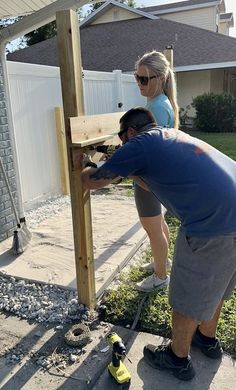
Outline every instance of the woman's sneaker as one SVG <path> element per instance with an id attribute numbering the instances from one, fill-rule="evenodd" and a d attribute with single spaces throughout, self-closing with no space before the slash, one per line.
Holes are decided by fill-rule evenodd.
<path id="1" fill-rule="evenodd" d="M 180 359 L 177 358 L 177 361 L 172 357 L 173 353 L 169 345 L 165 346 L 160 346 L 156 347 L 150 344 L 145 346 L 143 352 L 145 361 L 154 368 L 162 370 L 168 370 L 172 372 L 174 376 L 181 380 L 187 381 L 192 379 L 195 375 L 195 373 L 190 356 Z"/>
<path id="2" fill-rule="evenodd" d="M 147 277 L 140 282 L 138 283 L 136 283 L 136 289 L 139 291 L 146 292 L 150 292 L 164 288 L 168 286 L 169 284 L 169 276 L 168 276 L 164 279 L 160 279 L 154 272 L 153 274 Z"/>
<path id="3" fill-rule="evenodd" d="M 152 263 L 146 263 L 140 266 L 140 270 L 145 271 L 143 272 L 148 272 L 153 273 L 154 271 L 154 262 L 150 262 Z M 167 259 L 167 271 L 170 271 L 172 266 L 172 261 L 169 259 Z"/>
<path id="4" fill-rule="evenodd" d="M 220 342 L 218 338 L 212 338 L 212 340 L 207 340 L 207 341 L 202 338 L 204 337 L 201 333 L 197 327 L 197 329 L 192 340 L 192 345 L 200 349 L 202 353 L 209 357 L 213 359 L 217 359 L 221 358 L 223 354 L 223 350 L 220 344 Z"/>

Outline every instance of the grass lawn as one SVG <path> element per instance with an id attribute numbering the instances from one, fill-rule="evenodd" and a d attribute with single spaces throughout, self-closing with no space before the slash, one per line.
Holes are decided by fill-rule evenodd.
<path id="1" fill-rule="evenodd" d="M 132 266 L 128 273 L 122 273 L 120 279 L 120 285 L 114 290 L 109 290 L 104 298 L 103 302 L 107 307 L 106 320 L 112 323 L 127 326 L 132 324 L 137 313 L 138 306 L 145 294 L 136 291 L 134 287 L 135 282 L 142 280 L 146 275 L 140 271 L 138 266 Z M 136 330 L 148 332 L 165 337 L 171 337 L 171 310 L 168 303 L 168 296 L 167 291 L 162 291 L 149 294 L 141 312 L 138 324 L 137 323 Z M 220 337 L 224 350 L 232 355 L 236 359 L 236 288 L 234 294 L 230 300 L 225 302 L 219 323 L 217 335 Z M 225 134 L 211 134 L 196 132 L 190 134 L 202 139 L 236 160 L 236 134 L 231 133 Z M 167 216 L 167 220 L 170 230 L 170 236 L 171 240 L 169 250 L 170 257 L 172 257 L 177 232 L 179 223 L 175 218 Z M 151 258 L 150 249 L 145 254 L 145 262 Z"/>
<path id="2" fill-rule="evenodd" d="M 236 160 L 236 133 L 213 133 L 197 132 L 196 131 L 188 133 L 193 136 L 201 139 L 206 142 L 210 144 L 233 159 Z"/>

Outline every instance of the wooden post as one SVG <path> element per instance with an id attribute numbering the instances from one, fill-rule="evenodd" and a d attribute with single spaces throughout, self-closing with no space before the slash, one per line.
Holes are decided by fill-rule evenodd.
<path id="1" fill-rule="evenodd" d="M 59 11 L 56 15 L 59 58 L 61 77 L 66 138 L 68 158 L 72 212 L 76 270 L 77 286 L 79 301 L 91 309 L 95 307 L 96 300 L 95 287 L 95 280 L 92 233 L 90 195 L 89 191 L 83 189 L 81 179 L 80 170 L 75 170 L 73 164 L 72 148 L 71 141 L 72 139 L 69 118 L 84 114 L 81 59 L 78 20 L 77 13 L 69 9 L 65 11 Z"/>
<path id="2" fill-rule="evenodd" d="M 170 64 L 170 66 L 173 70 L 173 47 L 171 46 L 166 46 L 164 52 L 165 57 L 166 57 Z"/>
<path id="3" fill-rule="evenodd" d="M 56 128 L 57 138 L 60 166 L 61 186 L 62 194 L 69 194 L 70 190 L 68 167 L 67 151 L 66 146 L 65 130 L 64 121 L 63 111 L 61 107 L 55 107 L 55 116 Z"/>

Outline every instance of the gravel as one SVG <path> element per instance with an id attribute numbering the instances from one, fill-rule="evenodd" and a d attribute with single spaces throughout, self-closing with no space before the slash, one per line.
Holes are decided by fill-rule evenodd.
<path id="1" fill-rule="evenodd" d="M 88 321 L 93 319 L 93 314 L 82 304 L 78 302 L 77 294 L 75 291 L 63 289 L 55 285 L 51 285 L 39 283 L 35 283 L 2 275 L 0 278 L 0 309 L 14 314 L 21 318 L 41 323 L 62 324 L 80 320 Z"/>
<path id="2" fill-rule="evenodd" d="M 0 309 L 14 314 L 21 318 L 41 323 L 54 324 L 62 324 L 77 321 L 87 321 L 92 320 L 94 314 L 90 313 L 86 307 L 78 302 L 77 292 L 72 290 L 62 288 L 55 285 L 28 281 L 10 276 L 0 273 Z M 44 220 L 58 214 L 66 207 L 70 205 L 70 196 L 61 196 L 52 198 L 44 202 L 39 203 L 34 209 L 26 213 L 26 219 L 29 229 L 34 227 Z"/>
<path id="3" fill-rule="evenodd" d="M 39 223 L 51 217 L 59 214 L 66 207 L 71 205 L 70 197 L 67 195 L 63 196 L 59 196 L 50 198 L 46 201 L 38 203 L 32 210 L 26 212 L 25 215 L 27 223 L 27 226 L 30 228 L 28 229 L 36 227 Z"/>

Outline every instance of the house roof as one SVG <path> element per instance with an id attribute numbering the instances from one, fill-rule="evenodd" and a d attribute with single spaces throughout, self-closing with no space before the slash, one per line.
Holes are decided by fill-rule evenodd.
<path id="1" fill-rule="evenodd" d="M 81 28 L 81 48 L 83 68 L 87 70 L 107 71 L 111 71 L 115 69 L 120 69 L 124 72 L 129 72 L 133 70 L 134 64 L 138 57 L 148 51 L 155 49 L 159 51 L 163 51 L 167 45 L 173 45 L 174 49 L 174 67 L 180 68 L 189 67 L 198 69 L 200 64 L 201 65 L 217 68 L 217 64 L 221 67 L 233 66 L 236 66 L 236 39 L 228 36 L 184 24 L 162 19 L 151 20 L 144 18 L 140 18 L 112 23 L 108 23 L 91 25 Z M 58 66 L 57 49 L 57 40 L 56 37 L 48 40 L 7 55 L 7 59 L 15 61 Z"/>
<path id="2" fill-rule="evenodd" d="M 156 19 L 157 17 L 152 14 L 144 12 L 142 8 L 134 8 L 118 2 L 115 0 L 111 0 L 107 1 L 103 4 L 96 10 L 94 11 L 86 18 L 80 23 L 81 27 L 89 24 L 93 22 L 99 17 L 104 14 L 110 9 L 115 6 L 133 13 L 140 17 L 140 16 L 145 17 L 149 19 Z"/>
<path id="3" fill-rule="evenodd" d="M 138 8 L 141 9 L 145 12 L 153 13 L 157 15 L 160 14 L 182 11 L 190 9 L 194 9 L 212 6 L 217 5 L 221 6 L 220 7 L 221 12 L 225 12 L 225 5 L 224 0 L 190 0 L 186 1 L 182 1 L 177 3 L 172 3 L 159 5 L 155 6 Z"/>

